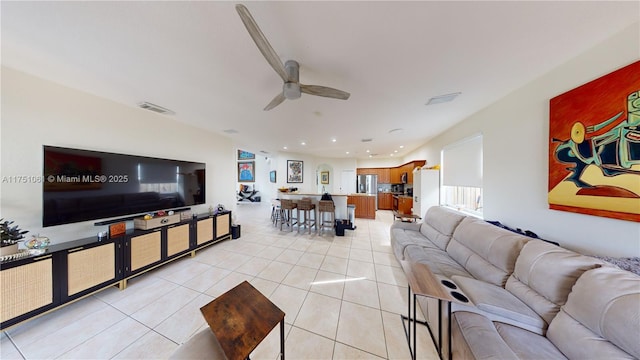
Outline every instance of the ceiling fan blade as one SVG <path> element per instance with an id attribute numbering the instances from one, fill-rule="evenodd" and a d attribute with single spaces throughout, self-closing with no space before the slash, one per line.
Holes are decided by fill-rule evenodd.
<path id="1" fill-rule="evenodd" d="M 283 102 L 286 99 L 283 93 L 282 92 L 275 96 L 274 98 L 264 109 L 264 111 L 267 111 L 272 109 Z"/>
<path id="2" fill-rule="evenodd" d="M 315 85 L 308 85 L 300 84 L 301 91 L 307 94 L 326 97 L 344 100 L 346 100 L 350 97 L 350 93 L 336 89 L 328 87 Z"/>
<path id="3" fill-rule="evenodd" d="M 277 54 L 270 44 L 245 6 L 241 4 L 237 4 L 236 9 L 241 19 L 255 43 L 267 61 L 278 74 L 285 82 L 290 81 L 284 67 Z"/>

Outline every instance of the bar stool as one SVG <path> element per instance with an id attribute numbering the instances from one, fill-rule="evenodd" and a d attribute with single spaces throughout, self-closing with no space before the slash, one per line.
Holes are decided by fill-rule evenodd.
<path id="1" fill-rule="evenodd" d="M 329 200 L 320 200 L 318 205 L 319 209 L 319 214 L 320 220 L 319 234 L 322 235 L 322 230 L 326 229 L 333 230 L 335 223 L 335 205 L 333 201 Z M 330 220 L 325 220 L 325 214 L 329 214 Z"/>
<path id="2" fill-rule="evenodd" d="M 299 212 L 297 209 L 297 204 L 293 200 L 285 199 L 280 200 L 282 212 L 281 214 L 280 229 L 282 231 L 283 224 L 287 224 L 292 232 L 293 225 L 298 224 L 299 218 Z M 296 215 L 294 218 L 294 210 L 296 210 Z"/>
<path id="3" fill-rule="evenodd" d="M 282 213 L 281 204 L 279 199 L 272 199 L 271 202 L 272 205 L 271 220 L 274 226 L 278 226 L 278 222 L 282 220 Z"/>
<path id="4" fill-rule="evenodd" d="M 304 221 L 298 220 L 299 224 L 298 228 L 298 232 L 300 231 L 300 227 L 304 225 L 309 230 L 309 234 L 311 234 L 311 227 L 315 226 L 317 230 L 316 221 L 316 217 L 315 212 L 316 206 L 312 202 L 311 198 L 303 198 L 298 201 L 298 214 L 300 217 L 300 211 L 302 211 L 304 216 Z M 311 214 L 313 214 L 313 219 L 311 219 Z"/>

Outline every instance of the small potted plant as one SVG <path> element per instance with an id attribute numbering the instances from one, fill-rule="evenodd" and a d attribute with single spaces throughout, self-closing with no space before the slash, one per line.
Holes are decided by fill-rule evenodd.
<path id="1" fill-rule="evenodd" d="M 20 230 L 17 225 L 11 226 L 15 221 L 2 221 L 5 219 L 0 219 L 0 240 L 1 238 L 0 256 L 10 255 L 18 252 L 18 243 L 24 238 L 24 234 L 29 231 L 24 230 Z"/>

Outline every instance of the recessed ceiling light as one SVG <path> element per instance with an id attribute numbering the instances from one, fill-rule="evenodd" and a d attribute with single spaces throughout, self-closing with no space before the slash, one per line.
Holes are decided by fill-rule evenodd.
<path id="1" fill-rule="evenodd" d="M 337 140 L 336 138 L 332 138 L 331 141 L 335 143 Z"/>
<path id="2" fill-rule="evenodd" d="M 404 148 L 404 145 L 400 145 L 399 147 L 400 149 Z"/>
<path id="3" fill-rule="evenodd" d="M 286 150 L 289 148 L 287 146 L 283 146 L 283 149 Z"/>
<path id="4" fill-rule="evenodd" d="M 454 100 L 455 98 L 461 94 L 461 92 L 455 92 L 457 93 L 446 94 L 437 96 L 430 98 L 426 104 L 424 105 L 431 105 L 449 102 Z"/>
<path id="5" fill-rule="evenodd" d="M 391 153 L 390 156 L 393 157 L 394 155 L 395 154 Z"/>
<path id="6" fill-rule="evenodd" d="M 398 150 L 394 150 L 394 153 L 398 153 Z"/>
<path id="7" fill-rule="evenodd" d="M 365 151 L 368 153 L 370 153 L 370 150 L 368 149 Z"/>
<path id="8" fill-rule="evenodd" d="M 373 156 L 374 155 L 369 155 L 369 158 L 372 158 Z"/>
<path id="9" fill-rule="evenodd" d="M 346 151 L 347 156 L 349 154 L 351 153 L 348 151 Z"/>
<path id="10" fill-rule="evenodd" d="M 307 145 L 306 144 L 306 142 L 302 141 L 300 144 L 303 146 Z"/>

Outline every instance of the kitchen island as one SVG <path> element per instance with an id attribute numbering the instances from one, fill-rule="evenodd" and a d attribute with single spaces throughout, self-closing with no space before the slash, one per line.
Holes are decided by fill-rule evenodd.
<path id="1" fill-rule="evenodd" d="M 335 207 L 335 215 L 336 219 L 348 219 L 347 204 L 347 194 L 330 194 L 334 203 Z M 303 198 L 308 197 L 312 199 L 313 203 L 317 204 L 321 198 L 323 194 L 311 193 L 289 193 L 279 192 L 278 195 L 280 199 L 285 199 L 298 200 Z"/>
<path id="2" fill-rule="evenodd" d="M 376 213 L 376 206 L 375 202 L 376 198 L 376 195 L 367 194 L 361 193 L 351 194 L 347 197 L 347 204 L 351 204 L 355 205 L 355 218 L 375 219 Z"/>

